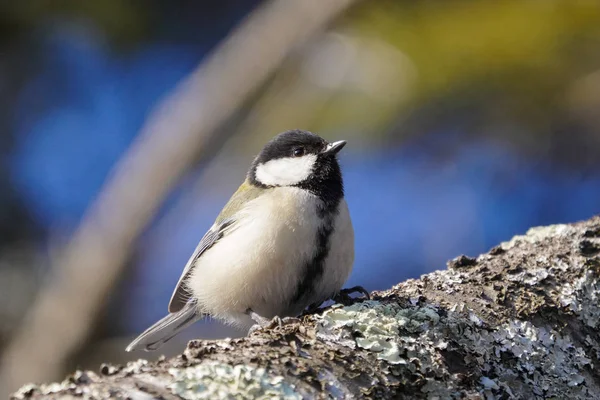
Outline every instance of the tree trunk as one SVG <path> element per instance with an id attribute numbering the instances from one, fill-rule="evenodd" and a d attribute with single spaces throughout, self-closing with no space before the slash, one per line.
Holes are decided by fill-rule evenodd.
<path id="1" fill-rule="evenodd" d="M 285 322 L 280 326 L 258 331 L 246 339 L 191 342 L 181 356 L 152 363 L 140 360 L 122 367 L 103 365 L 98 373 L 78 371 L 61 383 L 40 386 L 28 385 L 15 394 L 15 398 L 64 398 L 84 396 L 93 399 L 122 398 L 140 399 L 285 398 L 337 398 L 521 399 L 563 398 L 576 399 L 600 399 L 600 216 L 581 223 L 536 228 L 476 258 L 461 256 L 449 262 L 447 270 L 434 272 L 397 285 L 387 291 L 374 293 L 372 299 L 344 307 L 337 305 L 316 314 Z"/>

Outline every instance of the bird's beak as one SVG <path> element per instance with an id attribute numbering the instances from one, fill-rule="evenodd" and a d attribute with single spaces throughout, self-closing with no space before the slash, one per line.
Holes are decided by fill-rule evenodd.
<path id="1" fill-rule="evenodd" d="M 338 153 L 346 144 L 347 142 L 344 140 L 340 140 L 342 141 L 338 141 L 328 144 L 326 147 L 322 152 L 322 154 L 334 155 Z"/>

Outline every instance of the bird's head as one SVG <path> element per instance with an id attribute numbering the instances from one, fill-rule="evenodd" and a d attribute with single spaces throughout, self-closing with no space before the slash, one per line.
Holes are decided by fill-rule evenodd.
<path id="1" fill-rule="evenodd" d="M 324 192 L 333 191 L 338 192 L 343 195 L 343 186 L 341 173 L 336 154 L 346 145 L 345 141 L 328 142 L 319 136 L 307 131 L 299 130 L 291 130 L 279 134 L 266 144 L 254 161 L 247 176 L 251 184 L 262 187 L 279 187 L 286 186 L 297 187 L 308 190 L 315 194 L 320 195 Z"/>

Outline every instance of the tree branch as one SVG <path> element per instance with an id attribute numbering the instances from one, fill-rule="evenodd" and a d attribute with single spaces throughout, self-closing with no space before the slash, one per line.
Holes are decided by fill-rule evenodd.
<path id="1" fill-rule="evenodd" d="M 476 258 L 462 256 L 450 262 L 448 270 L 438 271 L 400 284 L 387 291 L 374 293 L 373 300 L 356 303 L 348 307 L 335 306 L 276 328 L 259 331 L 247 338 L 212 341 L 191 341 L 181 356 L 152 363 L 140 360 L 123 367 L 104 365 L 98 374 L 89 371 L 76 373 L 60 384 L 23 387 L 14 398 L 46 399 L 64 395 L 85 395 L 92 399 L 153 397 L 197 399 L 230 395 L 248 398 L 271 395 L 292 399 L 298 398 L 464 398 L 475 399 L 516 398 L 539 399 L 545 398 L 600 399 L 600 216 L 585 222 L 531 229 L 526 235 L 517 237 Z"/>

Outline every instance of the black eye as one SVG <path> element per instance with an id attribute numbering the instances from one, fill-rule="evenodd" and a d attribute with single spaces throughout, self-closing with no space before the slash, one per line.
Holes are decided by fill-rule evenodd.
<path id="1" fill-rule="evenodd" d="M 305 153 L 305 149 L 302 147 L 298 147 L 293 150 L 293 156 L 296 157 L 300 157 L 304 155 Z"/>

